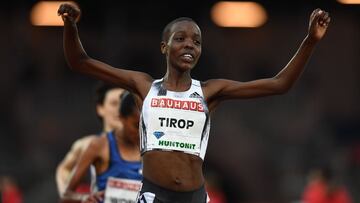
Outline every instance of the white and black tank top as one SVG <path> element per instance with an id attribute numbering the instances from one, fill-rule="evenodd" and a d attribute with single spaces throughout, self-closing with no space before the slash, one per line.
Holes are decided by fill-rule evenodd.
<path id="1" fill-rule="evenodd" d="M 180 151 L 198 156 L 203 160 L 205 156 L 209 136 L 210 124 L 209 110 L 204 99 L 203 93 L 200 82 L 197 80 L 192 79 L 191 87 L 187 91 L 181 92 L 168 91 L 163 85 L 163 79 L 159 79 L 154 81 L 143 103 L 140 121 L 140 140 L 141 138 L 140 148 L 142 154 L 151 150 Z"/>

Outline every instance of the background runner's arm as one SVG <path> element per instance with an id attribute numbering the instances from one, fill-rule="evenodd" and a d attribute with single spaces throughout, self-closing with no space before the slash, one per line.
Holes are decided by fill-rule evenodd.
<path id="1" fill-rule="evenodd" d="M 77 140 L 72 146 L 70 150 L 66 155 L 62 162 L 58 165 L 56 172 L 56 182 L 59 194 L 61 196 L 65 191 L 66 186 L 70 177 L 70 174 L 73 168 L 75 167 L 76 163 L 80 156 L 82 152 L 81 141 Z"/>
<path id="2" fill-rule="evenodd" d="M 98 138 L 94 138 L 86 149 L 81 156 L 79 160 L 76 164 L 76 165 L 72 171 L 70 177 L 70 179 L 63 195 L 62 198 L 67 199 L 76 199 L 80 197 L 75 192 L 75 190 L 81 181 L 88 171 L 90 167 L 90 165 L 99 159 L 99 155 L 101 148 L 101 142 L 99 142 L 100 137 Z M 83 198 L 82 195 L 80 198 Z"/>

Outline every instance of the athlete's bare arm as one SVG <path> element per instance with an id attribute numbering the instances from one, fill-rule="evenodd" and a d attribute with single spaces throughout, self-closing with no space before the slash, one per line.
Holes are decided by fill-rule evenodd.
<path id="1" fill-rule="evenodd" d="M 330 18 L 328 13 L 319 9 L 315 9 L 310 16 L 308 33 L 295 54 L 289 62 L 278 74 L 271 78 L 257 80 L 246 82 L 242 82 L 220 79 L 209 80 L 203 84 L 204 88 L 205 98 L 206 98 L 210 109 L 213 109 L 220 101 L 228 99 L 247 98 L 251 98 L 284 93 L 288 91 L 299 77 L 301 74 L 316 45 L 324 36 L 330 22 Z"/>
<path id="2" fill-rule="evenodd" d="M 67 199 L 71 199 L 76 200 L 79 198 L 83 198 L 85 197 L 79 195 L 74 192 L 77 186 L 80 184 L 81 180 L 86 174 L 91 165 L 95 163 L 102 162 L 102 157 L 104 146 L 107 146 L 106 137 L 96 137 L 92 139 L 90 143 L 86 149 L 82 154 L 80 158 L 77 162 L 76 165 L 72 171 L 67 185 L 63 196 L 62 197 L 62 198 Z"/>
<path id="3" fill-rule="evenodd" d="M 95 203 L 102 202 L 104 199 L 105 191 L 98 191 L 100 192 L 96 192 L 92 194 L 84 201 L 81 203 Z"/>
<path id="4" fill-rule="evenodd" d="M 81 13 L 79 8 L 74 5 L 70 4 L 62 4 L 58 10 L 58 15 L 62 15 L 61 16 L 64 22 L 64 39 L 63 43 L 65 56 L 68 64 L 72 69 L 91 76 L 104 81 L 118 85 L 123 88 L 128 90 L 137 95 L 142 99 L 144 99 L 150 87 L 153 80 L 151 76 L 145 73 L 141 72 L 122 69 L 113 67 L 107 64 L 100 61 L 94 59 L 88 56 L 83 47 L 79 37 L 76 23 L 79 18 Z"/>
<path id="5" fill-rule="evenodd" d="M 79 139 L 75 141 L 70 150 L 66 155 L 62 162 L 58 165 L 56 172 L 56 182 L 58 190 L 60 197 L 65 192 L 65 188 L 68 183 L 72 169 L 74 168 L 82 153 L 87 147 L 92 139 L 96 136 L 94 135 L 90 135 Z"/>

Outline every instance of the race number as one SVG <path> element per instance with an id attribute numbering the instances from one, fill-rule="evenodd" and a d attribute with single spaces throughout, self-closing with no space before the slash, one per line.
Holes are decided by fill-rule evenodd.
<path id="1" fill-rule="evenodd" d="M 137 196 L 142 184 L 141 181 L 134 180 L 109 177 L 107 183 L 105 191 L 105 199 L 104 203 L 135 203 L 136 201 Z"/>

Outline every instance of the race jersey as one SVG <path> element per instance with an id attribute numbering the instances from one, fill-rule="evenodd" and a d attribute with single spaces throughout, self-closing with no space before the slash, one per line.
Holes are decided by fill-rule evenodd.
<path id="1" fill-rule="evenodd" d="M 154 81 L 143 103 L 140 121 L 140 140 L 141 138 L 140 148 L 142 154 L 151 150 L 178 151 L 198 156 L 202 159 L 204 159 L 208 142 L 210 126 L 210 120 L 208 108 L 204 98 L 200 82 L 193 79 L 190 87 L 187 91 L 181 92 L 168 91 L 163 85 L 163 79 L 159 79 Z"/>
<path id="2" fill-rule="evenodd" d="M 123 159 L 122 158 L 114 135 L 112 131 L 106 134 L 109 142 L 109 146 L 110 156 L 109 165 L 108 169 L 104 172 L 96 176 L 96 191 L 100 191 L 104 190 L 106 186 L 107 180 L 110 177 L 129 179 L 136 180 L 142 180 L 142 165 L 140 161 L 127 161 Z"/>

